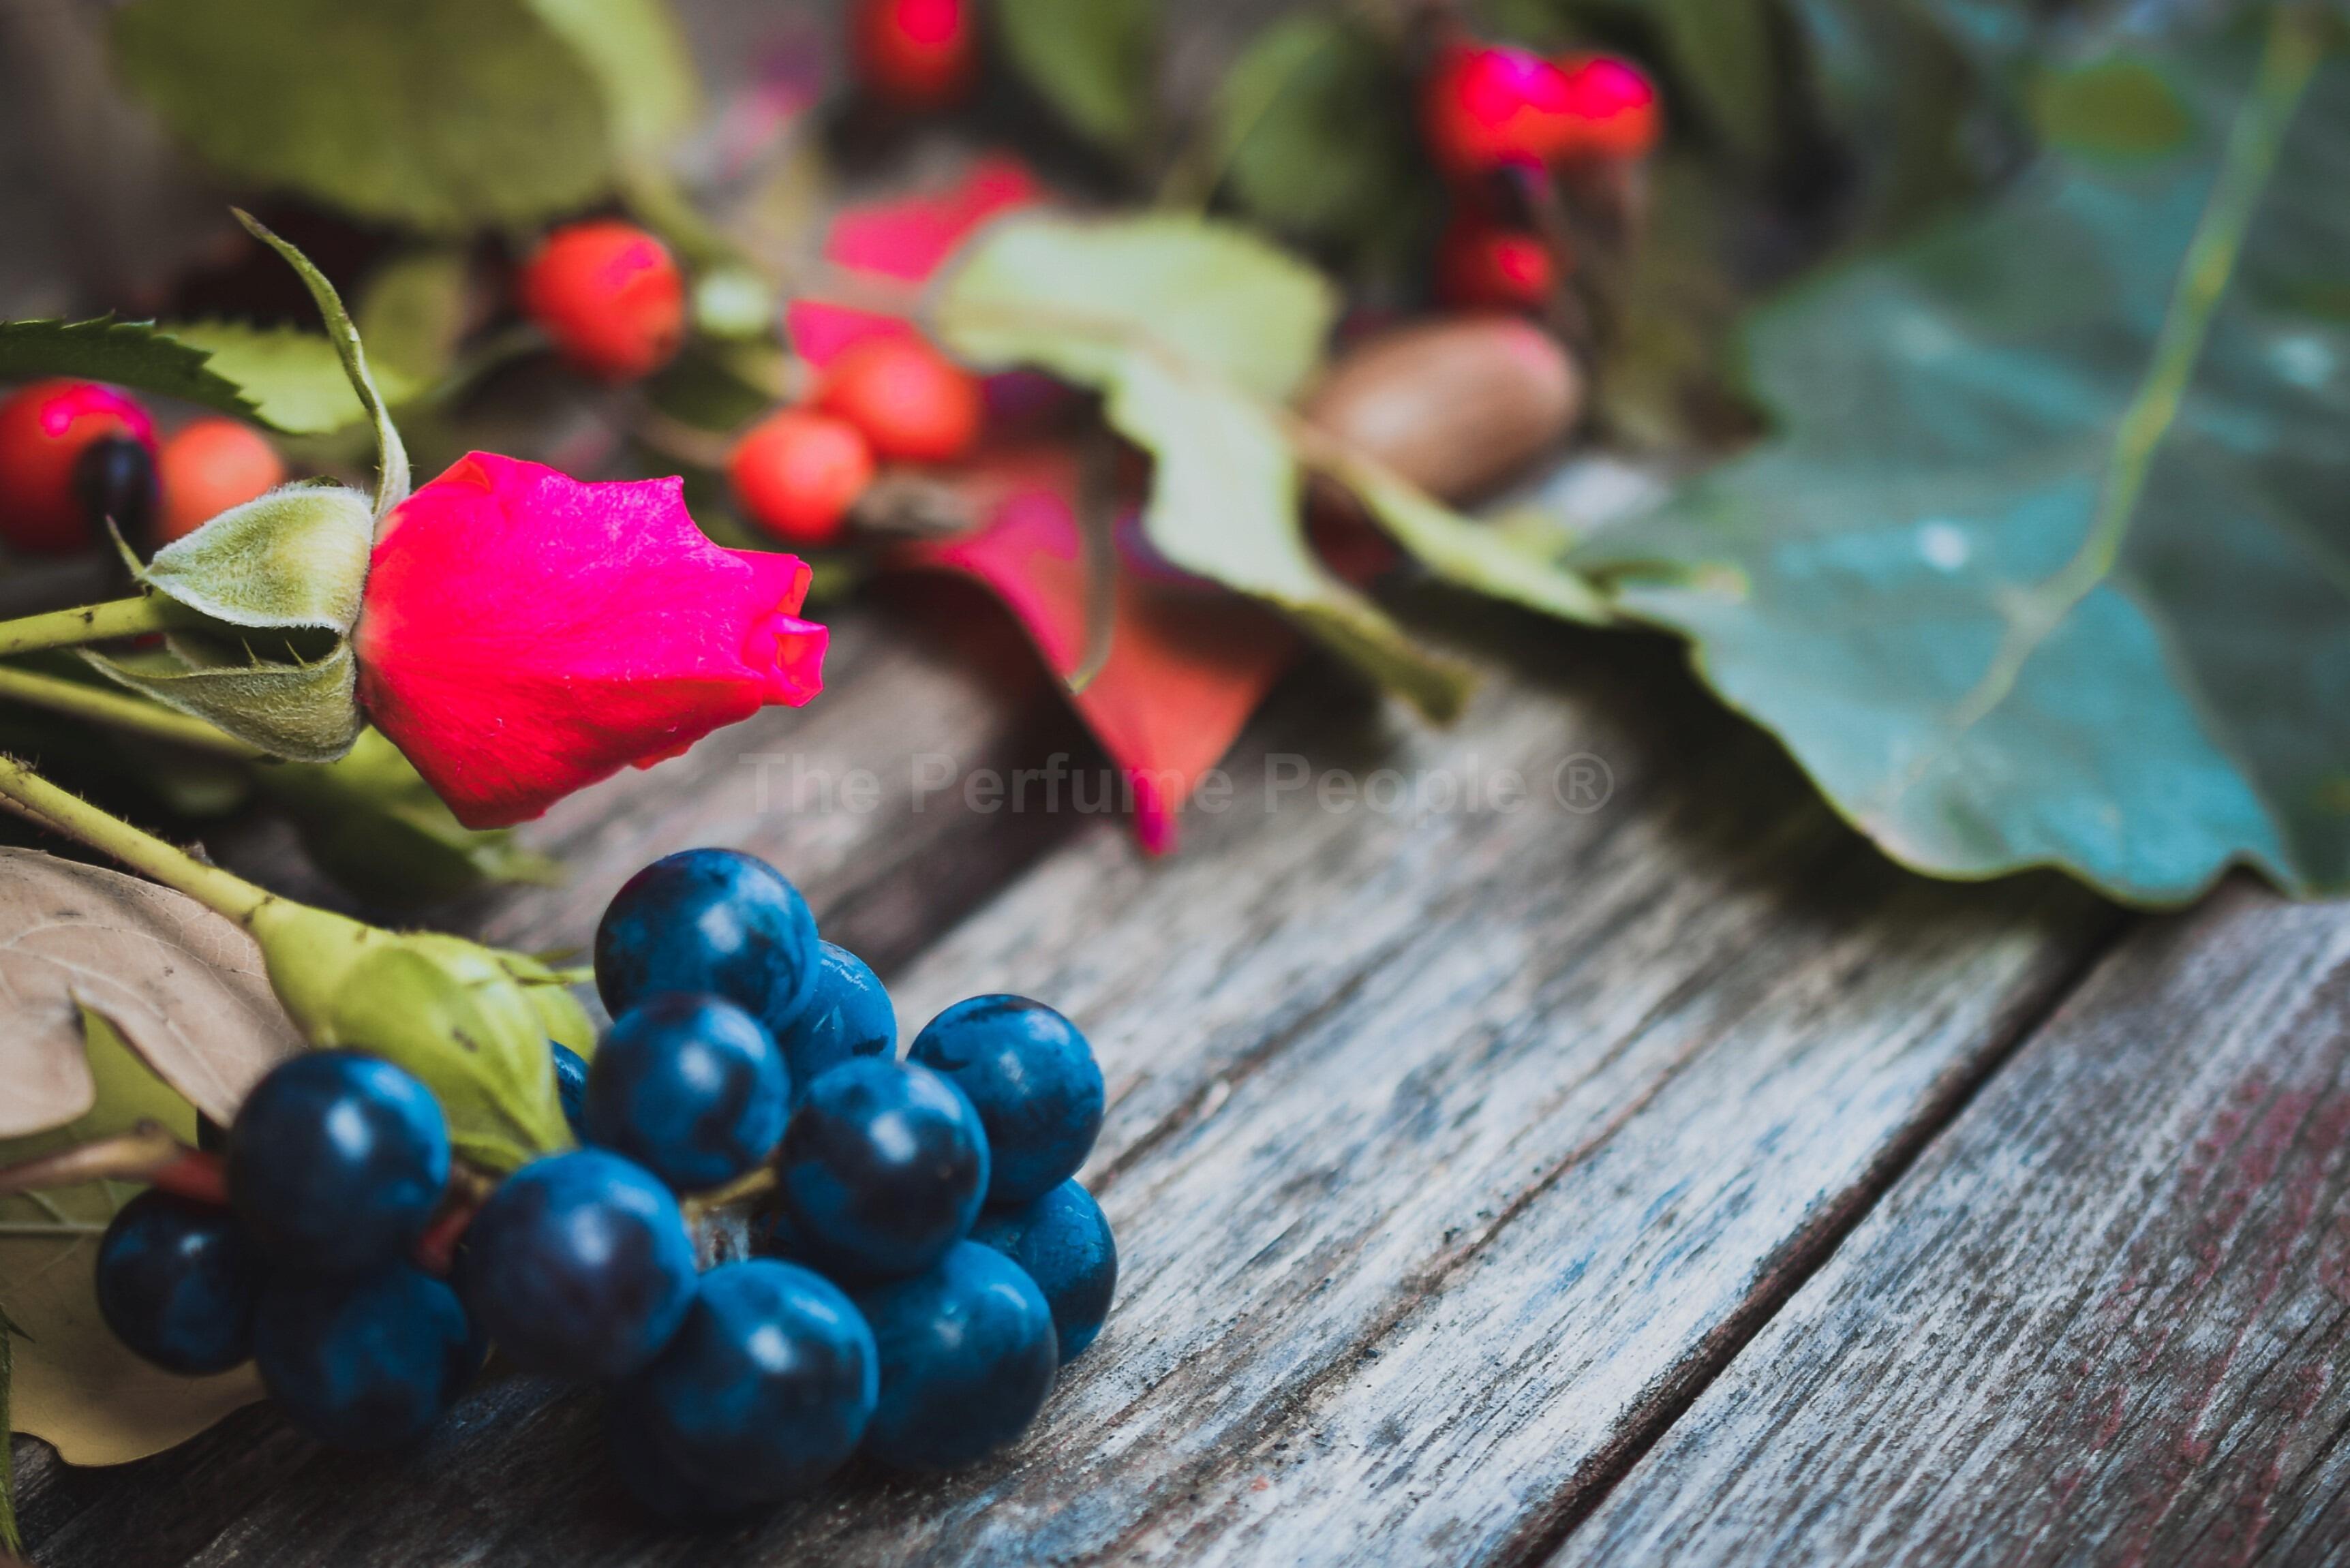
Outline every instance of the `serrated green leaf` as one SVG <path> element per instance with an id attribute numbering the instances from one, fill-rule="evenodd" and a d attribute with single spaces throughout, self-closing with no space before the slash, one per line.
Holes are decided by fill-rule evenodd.
<path id="1" fill-rule="evenodd" d="M 1278 228 L 1312 237 L 1350 241 L 1371 237 L 1391 223 L 1424 170 L 1411 117 L 1395 109 L 1410 99 L 1411 85 L 1399 59 L 1378 36 L 1355 22 L 1334 16 L 1302 15 L 1282 18 L 1259 34 L 1229 70 L 1211 107 L 1211 154 L 1233 195 L 1247 210 Z"/>
<path id="2" fill-rule="evenodd" d="M 231 647 L 199 633 L 171 636 L 167 649 L 111 658 L 84 649 L 81 656 L 109 677 L 181 712 L 203 719 L 226 732 L 282 758 L 328 763 L 347 753 L 362 725 L 357 700 L 357 662 L 348 642 L 336 638 L 330 649 L 311 662 L 255 658 L 242 647 Z"/>
<path id="3" fill-rule="evenodd" d="M 130 1354 L 107 1329 L 97 1308 L 92 1271 L 99 1231 L 137 1188 L 118 1183 L 91 1183 L 0 1199 L 0 1219 L 13 1232 L 0 1237 L 0 1311 L 22 1326 L 24 1339 L 14 1348 L 7 1426 L 48 1440 L 69 1464 L 120 1464 L 172 1447 L 264 1394 L 250 1366 L 212 1377 L 186 1378 L 160 1371 Z M 71 1124 L 29 1137 L 0 1142 L 0 1165 L 11 1164 L 153 1121 L 186 1142 L 195 1141 L 194 1111 L 136 1057 L 102 1017 L 82 1013 L 87 1061 L 97 1087 L 93 1107 Z"/>
<path id="4" fill-rule="evenodd" d="M 1156 0 L 997 0 L 995 23 L 1005 51 L 1015 68 L 1077 132 L 1115 153 L 1134 152 L 1149 129 L 1159 20 Z"/>
<path id="5" fill-rule="evenodd" d="M 2133 903 L 2178 903 L 2242 862 L 2303 897 L 2350 889 L 2350 327 L 2307 306 L 2350 281 L 2350 60 L 2323 57 L 2323 26 L 2303 8 L 2277 7 L 2265 52 L 2208 39 L 2146 62 L 2179 90 L 2198 134 L 2168 160 L 2053 155 L 1988 213 L 1815 285 L 1756 320 L 1747 348 L 1761 395 L 1785 421 L 1780 439 L 1697 483 L 1659 519 L 1604 535 L 1573 559 L 1617 576 L 1623 607 L 1688 635 L 1700 672 L 1727 700 L 1776 732 L 1838 807 L 1907 865 L 1961 877 L 2053 864 Z"/>
<path id="6" fill-rule="evenodd" d="M 515 844 L 511 830 L 466 830 L 390 742 L 372 728 L 362 732 L 348 755 L 331 763 L 265 763 L 253 766 L 252 777 L 265 793 L 289 811 L 313 860 L 339 884 L 374 903 L 409 909 L 448 899 L 488 883 L 559 883 L 560 864 Z"/>
<path id="7" fill-rule="evenodd" d="M 947 282 L 936 313 L 941 339 L 969 358 L 993 366 L 1032 364 L 1104 392 L 1107 419 L 1156 459 L 1143 526 L 1152 545 L 1177 566 L 1275 603 L 1379 680 L 1440 718 L 1458 710 L 1469 681 L 1460 666 L 1419 649 L 1375 605 L 1330 574 L 1308 546 L 1297 512 L 1301 477 L 1297 456 L 1274 407 L 1301 385 L 1317 363 L 1335 302 L 1320 276 L 1242 231 L 1201 220 L 1165 215 L 1091 224 L 1052 215 L 1009 217 L 982 235 Z"/>
<path id="8" fill-rule="evenodd" d="M 150 322 L 125 322 L 105 317 L 87 321 L 28 320 L 0 322 L 0 382 L 60 376 L 94 379 L 192 402 L 231 414 L 268 422 L 234 379 L 224 373 L 204 347 L 184 341 Z"/>
<path id="9" fill-rule="evenodd" d="M 163 325 L 158 330 L 170 339 L 210 355 L 213 369 L 246 390 L 259 418 L 276 429 L 294 435 L 328 434 L 363 421 L 366 413 L 350 389 L 333 348 L 322 335 L 286 324 L 264 327 L 236 322 L 210 320 Z"/>
<path id="10" fill-rule="evenodd" d="M 525 225 L 591 202 L 610 189 L 612 140 L 602 84 L 581 53 L 526 0 L 138 0 L 114 15 L 115 59 L 124 79 L 201 157 L 238 180 L 295 191 L 364 217 L 449 234 L 487 225 Z"/>

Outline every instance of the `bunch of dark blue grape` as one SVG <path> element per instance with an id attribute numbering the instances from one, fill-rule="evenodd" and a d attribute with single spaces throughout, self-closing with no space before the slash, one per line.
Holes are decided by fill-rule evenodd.
<path id="1" fill-rule="evenodd" d="M 596 982 L 614 1020 L 591 1064 L 555 1044 L 556 1081 L 581 1148 L 536 1160 L 503 1181 L 465 1223 L 447 1283 L 415 1264 L 421 1242 L 470 1210 L 450 1199 L 447 1129 L 423 1086 L 387 1064 L 330 1052 L 287 1063 L 255 1089 L 230 1136 L 232 1212 L 152 1192 L 127 1206 L 100 1247 L 99 1296 L 109 1323 L 130 1347 L 176 1372 L 222 1371 L 250 1355 L 296 1424 L 340 1445 L 389 1448 L 421 1436 L 482 1364 L 485 1340 L 519 1367 L 605 1383 L 610 1447 L 625 1484 L 657 1512 L 724 1516 L 809 1490 L 860 1449 L 899 1469 L 939 1469 L 971 1462 L 1014 1439 L 1040 1409 L 1058 1367 L 1094 1341 L 1116 1286 L 1116 1248 L 1103 1213 L 1075 1179 L 1104 1116 L 1103 1081 L 1084 1037 L 1052 1008 L 1012 995 L 971 998 L 933 1019 L 898 1062 L 893 1006 L 869 967 L 819 937 L 797 889 L 763 861 L 735 852 L 695 849 L 648 866 L 614 898 L 596 936 Z M 743 1248 L 704 1234 L 705 1270 L 679 1199 L 707 1200 L 764 1187 Z"/>

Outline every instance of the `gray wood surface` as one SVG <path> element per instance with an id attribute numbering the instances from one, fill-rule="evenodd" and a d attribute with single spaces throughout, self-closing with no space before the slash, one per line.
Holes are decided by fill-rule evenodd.
<path id="1" fill-rule="evenodd" d="M 2143 928 L 1992 1084 L 1577 1532 L 1557 1563 L 2314 1563 L 2350 1561 L 2350 909 L 2290 907 L 2237 885 L 2196 916 Z"/>
<path id="2" fill-rule="evenodd" d="M 26 1521 L 45 1563 L 546 1563 L 1506 1560 L 1522 1556 L 1666 1423 L 2106 940 L 2111 914 L 2054 879 L 1952 888 L 1907 877 L 1829 818 L 1764 741 L 1708 708 L 1659 645 L 1554 637 L 1445 734 L 1396 721 L 1322 670 L 1293 680 L 1243 744 L 1230 809 L 1195 820 L 1182 857 L 1145 865 L 1113 821 L 1066 816 L 1072 836 L 923 953 L 899 985 L 909 1028 L 955 995 L 1011 986 L 1063 1004 L 1094 1034 L 1112 1083 L 1111 1121 L 1089 1172 L 1120 1231 L 1127 1270 L 1113 1323 L 1017 1451 L 962 1476 L 911 1482 L 859 1469 L 820 1498 L 714 1539 L 654 1531 L 613 1496 L 592 1394 L 511 1382 L 483 1390 L 421 1454 L 386 1462 L 318 1452 L 259 1410 L 131 1471 L 106 1477 L 38 1466 L 26 1489 Z M 1604 810 L 1328 812 L 1301 790 L 1263 809 L 1265 783 L 1297 765 L 1461 778 L 1513 770 L 1545 794 L 1555 768 L 1575 756 L 1604 760 L 1616 789 Z M 826 826 L 704 807 L 695 788 L 660 808 L 623 781 L 619 826 L 584 819 L 556 830 L 626 859 L 733 828 L 774 847 L 827 844 Z M 546 932 L 593 916 L 546 905 L 516 928 Z M 1003 830 L 1002 815 L 964 824 L 983 842 Z M 737 787 L 714 765 L 700 788 Z"/>

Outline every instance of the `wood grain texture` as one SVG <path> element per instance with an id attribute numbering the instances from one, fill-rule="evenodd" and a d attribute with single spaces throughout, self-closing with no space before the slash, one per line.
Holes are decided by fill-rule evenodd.
<path id="1" fill-rule="evenodd" d="M 2093 900 L 2054 880 L 1937 888 L 1898 872 L 1827 816 L 1766 742 L 1712 711 L 1659 646 L 1554 635 L 1450 734 L 1403 727 L 1324 679 L 1295 684 L 1246 742 L 1230 810 L 1195 822 L 1183 857 L 1143 865 L 1114 823 L 1094 820 L 920 960 L 899 987 L 908 1025 L 958 994 L 1007 987 L 1053 999 L 1092 1032 L 1112 1082 L 1112 1118 L 1089 1173 L 1119 1231 L 1126 1265 L 1118 1312 L 1019 1449 L 971 1473 L 916 1482 L 858 1469 L 818 1498 L 714 1538 L 653 1531 L 626 1507 L 601 1465 L 596 1397 L 509 1382 L 477 1394 L 422 1453 L 389 1462 L 314 1452 L 258 1414 L 118 1485 L 50 1473 L 27 1490 L 26 1525 L 46 1564 L 537 1563 L 1482 1560 L 1503 1557 L 1717 1366 L 1899 1158 L 2065 982 L 2110 923 Z M 1617 787 L 1605 811 L 1326 811 L 1295 790 L 1264 811 L 1264 783 L 1310 764 L 1457 781 L 1513 769 L 1538 789 L 1576 755 L 1604 759 Z M 271 1456 L 267 1485 L 238 1480 L 242 1446 Z"/>
<path id="2" fill-rule="evenodd" d="M 2238 884 L 2197 914 L 2142 928 L 1991 1085 L 1565 1545 L 1557 1563 L 2308 1563 L 2350 1561 L 2350 908 L 2290 906 Z"/>

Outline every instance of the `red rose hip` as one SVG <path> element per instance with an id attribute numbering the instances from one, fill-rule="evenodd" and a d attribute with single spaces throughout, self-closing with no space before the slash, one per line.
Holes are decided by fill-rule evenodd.
<path id="1" fill-rule="evenodd" d="M 867 440 L 855 426 L 837 417 L 805 410 L 785 409 L 759 422 L 738 441 L 729 459 L 728 471 L 735 498 L 746 516 L 768 534 L 790 543 L 820 544 L 837 537 L 848 511 L 871 481 L 875 463 Z"/>
<path id="2" fill-rule="evenodd" d="M 1653 82 L 1637 66 L 1619 57 L 1603 55 L 1562 56 L 1555 63 L 1565 75 L 1574 130 L 1561 149 L 1562 155 L 1625 160 L 1641 158 L 1653 149 L 1661 130 L 1660 102 Z"/>
<path id="3" fill-rule="evenodd" d="M 905 109 L 933 109 L 950 106 L 964 95 L 976 73 L 978 45 L 975 8 L 971 0 L 858 0 L 851 24 L 851 47 L 859 82 L 879 97 Z"/>
<path id="4" fill-rule="evenodd" d="M 1472 46 L 1450 48 L 1440 55 L 1425 83 L 1421 106 L 1424 134 L 1430 155 L 1448 175 L 1466 177 L 1513 163 L 1544 164 L 1563 151 L 1577 130 L 1566 71 L 1552 62 L 1526 50 L 1505 47 Z"/>
<path id="5" fill-rule="evenodd" d="M 98 522 L 77 472 L 80 461 L 93 445 L 113 438 L 137 446 L 151 462 L 156 448 L 151 421 L 140 406 L 123 393 L 93 382 L 58 379 L 29 384 L 0 404 L 0 538 L 15 550 L 36 555 L 70 555 L 93 545 Z"/>
<path id="6" fill-rule="evenodd" d="M 817 400 L 820 408 L 858 427 L 879 458 L 910 462 L 947 462 L 966 453 L 976 441 L 984 412 L 984 389 L 980 380 L 921 341 L 908 337 L 873 338 L 847 351 L 829 367 Z"/>
<path id="7" fill-rule="evenodd" d="M 1439 242 L 1435 267 L 1437 294 L 1444 305 L 1461 309 L 1529 309 L 1540 306 L 1550 297 L 1557 282 L 1557 269 L 1548 249 L 1538 236 L 1468 216 L 1456 217 Z"/>
<path id="8" fill-rule="evenodd" d="M 683 336 L 686 303 L 683 278 L 668 248 L 654 235 L 625 222 L 598 220 L 567 225 L 552 232 L 522 271 L 519 288 L 525 311 L 551 337 L 565 358 L 588 375 L 616 381 L 639 379 L 660 368 L 675 354 Z"/>
<path id="9" fill-rule="evenodd" d="M 274 446 L 260 432 L 234 420 L 207 417 L 192 421 L 164 441 L 157 461 L 161 499 L 157 533 L 159 545 L 182 537 L 222 512 L 252 500 L 284 482 L 286 468 Z"/>

